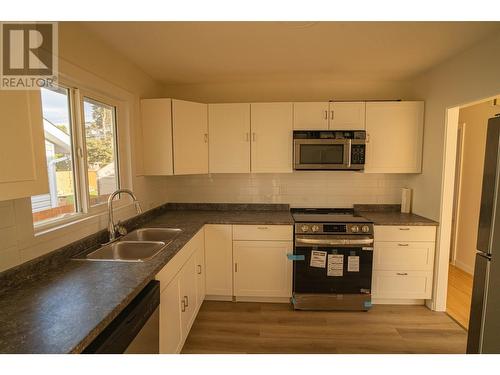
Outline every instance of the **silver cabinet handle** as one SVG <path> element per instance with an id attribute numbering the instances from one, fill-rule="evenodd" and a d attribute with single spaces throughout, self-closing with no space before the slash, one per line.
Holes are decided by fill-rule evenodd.
<path id="1" fill-rule="evenodd" d="M 205 133 L 204 136 L 204 142 L 207 143 L 208 143 L 208 133 Z"/>
<path id="2" fill-rule="evenodd" d="M 252 134 L 252 141 L 255 142 L 256 140 L 256 134 L 254 131 Z"/>
<path id="3" fill-rule="evenodd" d="M 406 276 L 409 274 L 405 272 L 400 273 L 402 272 L 398 272 L 395 274 L 402 276 Z"/>
<path id="4" fill-rule="evenodd" d="M 184 296 L 185 306 L 186 308 L 189 307 L 189 303 L 188 296 Z"/>
<path id="5" fill-rule="evenodd" d="M 406 247 L 410 245 L 407 243 L 403 244 L 405 243 L 398 243 L 398 246 L 402 247 Z"/>
<path id="6" fill-rule="evenodd" d="M 331 110 L 330 113 L 332 121 L 334 118 L 334 110 Z"/>
<path id="7" fill-rule="evenodd" d="M 266 230 L 270 228 L 266 227 L 259 226 L 258 229 L 262 230 Z"/>
<path id="8" fill-rule="evenodd" d="M 370 134 L 368 133 L 366 133 L 366 136 L 365 143 L 369 143 L 370 141 Z"/>
<path id="9" fill-rule="evenodd" d="M 184 300 L 185 299 L 181 300 L 181 311 L 184 312 L 186 311 L 186 308 Z"/>
<path id="10" fill-rule="evenodd" d="M 407 231 L 411 229 L 407 227 L 405 228 L 401 228 L 400 226 L 399 230 L 406 231 Z"/>
<path id="11" fill-rule="evenodd" d="M 238 272 L 238 265 L 239 264 L 235 263 L 235 272 Z"/>
<path id="12" fill-rule="evenodd" d="M 201 265 L 197 265 L 198 269 L 198 270 L 197 274 L 201 274 L 202 273 L 202 269 Z"/>
<path id="13" fill-rule="evenodd" d="M 328 118 L 328 110 L 323 111 L 325 112 L 324 119 L 327 120 Z"/>

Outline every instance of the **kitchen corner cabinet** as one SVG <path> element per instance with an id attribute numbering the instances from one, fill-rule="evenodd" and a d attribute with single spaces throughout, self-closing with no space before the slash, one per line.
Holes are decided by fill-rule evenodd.
<path id="1" fill-rule="evenodd" d="M 172 99 L 141 99 L 141 118 L 143 142 L 143 173 L 146 175 L 173 175 L 173 161 L 172 138 Z"/>
<path id="2" fill-rule="evenodd" d="M 250 104 L 246 103 L 235 103 L 233 104 L 208 104 L 208 111 L 209 141 L 209 173 L 250 173 Z"/>
<path id="3" fill-rule="evenodd" d="M 293 103 L 251 103 L 251 169 L 253 173 L 285 173 L 292 172 L 292 143 L 293 121 Z"/>
<path id="4" fill-rule="evenodd" d="M 207 104 L 198 103 L 173 99 L 172 104 L 173 145 L 174 165 L 174 175 L 193 174 L 208 174 L 208 113 Z"/>
<path id="5" fill-rule="evenodd" d="M 40 92 L 39 90 L 27 91 L 0 91 L 0 111 L 1 115 L 0 126 L 2 133 L 0 140 L 0 201 L 20 198 L 49 192 L 45 151 L 45 141 Z"/>
<path id="6" fill-rule="evenodd" d="M 430 299 L 432 295 L 432 288 L 435 246 L 436 227 L 432 226 L 375 226 L 374 237 L 373 271 L 372 282 L 372 294 L 375 304 L 386 299 L 390 303 L 407 303 L 412 300 Z"/>
<path id="7" fill-rule="evenodd" d="M 420 173 L 422 161 L 423 124 L 424 116 L 424 103 L 420 101 L 401 101 L 397 102 L 366 102 L 366 130 L 367 134 L 366 155 L 365 173 Z"/>
<path id="8" fill-rule="evenodd" d="M 293 126 L 294 130 L 365 130 L 365 102 L 296 102 L 294 105 L 294 122 Z"/>
<path id="9" fill-rule="evenodd" d="M 233 253 L 232 230 L 232 225 L 214 224 L 205 225 L 205 258 L 206 280 L 206 291 L 207 299 L 228 300 L 232 300 L 233 292 Z"/>

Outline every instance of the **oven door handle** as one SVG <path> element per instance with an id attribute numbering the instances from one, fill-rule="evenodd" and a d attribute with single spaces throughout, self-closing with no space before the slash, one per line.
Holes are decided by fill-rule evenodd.
<path id="1" fill-rule="evenodd" d="M 295 239 L 296 244 L 315 245 L 328 245 L 332 246 L 351 245 L 372 245 L 374 241 L 371 239 L 327 239 L 329 240 L 323 239 L 316 239 L 300 238 L 300 237 Z"/>

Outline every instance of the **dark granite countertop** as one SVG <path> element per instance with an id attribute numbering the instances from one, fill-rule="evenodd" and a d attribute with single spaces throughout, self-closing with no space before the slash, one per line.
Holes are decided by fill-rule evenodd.
<path id="1" fill-rule="evenodd" d="M 389 225 L 412 226 L 439 226 L 438 222 L 429 219 L 412 213 L 400 213 L 400 205 L 354 205 L 354 209 L 357 214 L 371 221 L 376 225 Z"/>
<path id="2" fill-rule="evenodd" d="M 263 206 L 240 205 L 236 208 L 223 206 L 214 211 L 211 205 L 186 206 L 171 205 L 159 215 L 142 222 L 136 226 L 154 225 L 176 227 L 184 231 L 166 248 L 151 260 L 142 263 L 106 262 L 94 262 L 70 259 L 59 259 L 57 264 L 52 260 L 47 262 L 47 269 L 39 269 L 35 266 L 31 266 L 32 274 L 21 277 L 12 273 L 0 275 L 0 307 L 0 353 L 79 353 L 111 322 L 144 287 L 205 224 L 294 224 L 287 205 L 275 205 L 274 209 Z M 102 231 L 95 235 L 101 238 L 106 234 Z M 72 244 L 76 248 L 82 249 L 82 244 Z M 12 276 L 13 280 L 9 281 L 6 276 Z M 99 242 L 94 241 L 94 248 Z"/>

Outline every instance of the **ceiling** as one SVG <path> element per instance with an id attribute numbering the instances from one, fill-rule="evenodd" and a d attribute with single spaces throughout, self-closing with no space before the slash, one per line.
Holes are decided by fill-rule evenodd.
<path id="1" fill-rule="evenodd" d="M 155 79 L 167 84 L 221 83 L 247 81 L 251 80 L 321 78 L 352 80 L 358 79 L 381 80 L 406 80 L 422 72 L 467 48 L 488 35 L 500 29 L 500 22 L 83 22 L 84 26 L 118 51 Z"/>

